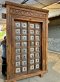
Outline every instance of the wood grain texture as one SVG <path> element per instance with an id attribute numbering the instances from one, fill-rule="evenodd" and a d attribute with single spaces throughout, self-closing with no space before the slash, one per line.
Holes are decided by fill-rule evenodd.
<path id="1" fill-rule="evenodd" d="M 8 5 L 18 7 L 20 8 L 32 10 L 38 11 L 42 12 L 41 11 L 46 13 L 50 12 L 47 10 L 38 8 L 29 6 L 24 5 L 11 2 L 7 1 L 5 3 L 5 8 L 7 4 Z"/>
<path id="2" fill-rule="evenodd" d="M 6 14 L 7 26 L 6 31 L 7 29 L 7 52 L 6 57 L 7 55 L 7 82 L 15 82 L 17 80 L 30 77 L 38 75 L 42 75 L 41 76 L 46 72 L 47 68 L 47 55 L 46 57 L 47 53 L 47 42 L 48 38 L 47 40 L 48 36 L 48 24 L 47 22 L 48 18 L 47 14 L 48 16 L 48 11 L 46 10 L 39 9 L 32 7 L 25 6 L 9 2 L 6 2 L 6 8 L 7 12 Z M 28 49 L 27 53 L 28 57 L 27 55 L 27 63 L 28 61 L 27 66 L 28 71 L 26 72 L 24 73 L 21 72 L 21 74 L 16 74 L 15 71 L 16 67 L 15 66 L 15 54 L 16 56 L 15 49 L 15 42 L 16 44 L 15 39 L 15 21 L 26 22 L 27 22 L 27 28 L 28 26 L 27 32 L 28 30 L 27 35 L 28 39 L 27 42 L 28 46 L 27 44 L 27 51 Z M 41 57 L 40 61 L 38 62 L 41 62 L 39 70 L 37 70 L 29 71 L 30 69 L 30 34 L 29 32 L 31 29 L 29 25 L 31 24 L 29 23 L 35 23 L 33 24 L 37 23 L 41 24 L 41 29 L 40 29 L 41 31 L 40 36 L 41 34 L 40 39 L 41 40 L 40 43 Z M 22 52 L 22 48 L 24 48 L 20 46 L 21 50 L 21 52 Z M 20 34 L 22 38 L 23 35 L 24 34 Z M 21 54 L 21 60 L 22 58 L 22 53 Z M 35 37 L 36 33 L 35 35 L 34 33 L 34 39 Z M 22 43 L 23 39 L 22 41 L 21 39 L 21 45 Z M 22 67 L 21 65 L 21 69 L 22 71 Z M 35 47 L 36 47 L 36 46 L 34 43 Z M 36 38 L 35 41 L 36 43 Z M 22 32 L 22 29 L 21 30 Z M 21 63 L 22 65 L 22 62 Z"/>

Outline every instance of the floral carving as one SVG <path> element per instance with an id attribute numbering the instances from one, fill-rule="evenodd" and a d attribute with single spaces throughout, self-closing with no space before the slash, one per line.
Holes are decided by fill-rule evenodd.
<path id="1" fill-rule="evenodd" d="M 20 8 L 21 9 L 10 8 L 10 13 L 15 15 L 19 15 L 24 16 L 31 17 L 44 18 L 46 17 L 46 13 L 40 12 L 41 11 L 30 10 L 26 9 L 24 10 Z"/>

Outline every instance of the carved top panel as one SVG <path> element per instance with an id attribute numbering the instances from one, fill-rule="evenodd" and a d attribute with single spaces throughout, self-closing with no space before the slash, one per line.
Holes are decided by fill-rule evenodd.
<path id="1" fill-rule="evenodd" d="M 31 17 L 42 18 L 46 18 L 46 13 L 38 11 L 25 9 L 21 8 L 10 8 L 10 14 L 21 16 Z"/>

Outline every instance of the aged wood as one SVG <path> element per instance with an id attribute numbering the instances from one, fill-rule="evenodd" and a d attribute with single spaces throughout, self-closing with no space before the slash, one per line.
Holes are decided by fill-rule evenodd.
<path id="1" fill-rule="evenodd" d="M 50 12 L 47 10 L 34 7 L 23 5 L 15 3 L 14 3 L 7 1 L 5 3 L 5 8 L 6 6 L 6 5 L 15 6 L 21 8 L 25 8 L 26 9 L 39 11 L 41 12 L 41 11 L 45 13 L 46 13 Z"/>
<path id="2" fill-rule="evenodd" d="M 48 26 L 47 22 L 48 18 L 47 14 L 48 16 L 48 11 L 46 10 L 44 10 L 32 7 L 26 6 L 25 6 L 18 4 L 10 2 L 6 2 L 5 7 L 6 5 L 7 12 L 6 16 L 7 22 L 7 55 L 6 53 L 7 57 L 7 80 L 5 81 L 10 82 L 15 82 L 17 80 L 26 78 L 38 75 L 42 75 L 41 76 L 47 71 L 47 44 L 48 30 Z"/>

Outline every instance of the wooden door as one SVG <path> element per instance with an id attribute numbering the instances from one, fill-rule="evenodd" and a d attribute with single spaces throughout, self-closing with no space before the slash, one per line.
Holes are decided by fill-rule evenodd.
<path id="1" fill-rule="evenodd" d="M 34 22 L 25 21 L 17 20 L 13 21 L 15 20 L 13 20 L 12 34 L 11 38 L 12 36 L 12 45 L 13 43 L 12 52 L 14 54 L 12 54 L 14 58 L 13 57 L 14 66 L 15 70 L 14 68 L 14 74 L 20 74 L 21 75 L 30 73 L 35 71 L 35 72 L 39 70 L 41 70 L 41 64 L 42 64 L 41 60 L 42 62 L 41 57 L 42 57 L 41 54 L 41 46 L 42 34 L 41 30 L 42 26 L 40 21 L 40 23 Z"/>
<path id="2" fill-rule="evenodd" d="M 45 72 L 47 69 L 46 55 L 47 53 L 47 12 L 49 12 L 45 10 L 41 10 L 32 8 L 21 5 L 15 4 L 16 3 L 6 2 L 7 16 L 7 47 L 8 45 L 7 50 L 7 79 L 14 79 L 12 78 L 16 79 L 16 80 L 25 78 L 37 75 L 41 75 L 41 74 L 45 73 Z M 42 17 L 38 15 L 42 14 Z"/>
<path id="3" fill-rule="evenodd" d="M 14 63 L 15 67 L 14 65 L 15 70 L 15 74 L 24 74 L 38 70 L 40 70 L 41 66 L 40 63 L 41 65 L 41 39 L 42 41 L 41 37 L 42 39 L 41 32 L 41 23 L 32 22 L 24 21 L 14 21 L 14 28 L 13 26 L 14 33 L 13 31 L 14 35 L 13 37 L 14 37 L 13 41 L 14 40 L 14 43 L 13 42 L 12 40 L 12 44 L 14 44 L 14 52 L 15 52 L 14 54 L 15 58 L 15 62 L 14 60 L 15 64 Z"/>

